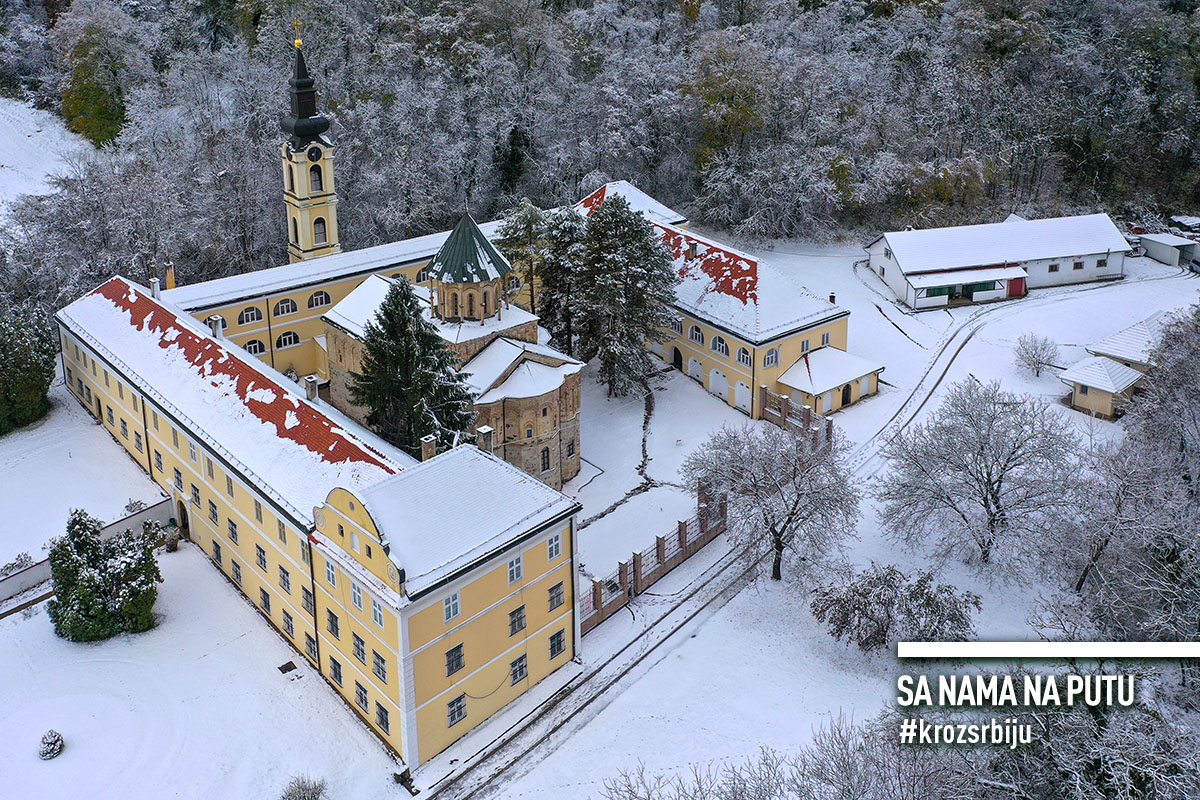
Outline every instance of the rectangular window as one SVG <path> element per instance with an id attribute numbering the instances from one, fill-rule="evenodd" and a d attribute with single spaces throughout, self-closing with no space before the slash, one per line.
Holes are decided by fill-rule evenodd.
<path id="1" fill-rule="evenodd" d="M 213 480 L 215 476 L 215 472 L 213 462 L 210 458 L 206 457 L 205 459 L 206 465 L 206 471 L 207 477 L 211 480 Z"/>
<path id="2" fill-rule="evenodd" d="M 1098 259 L 1096 265 L 1097 269 L 1103 269 L 1107 267 L 1107 259 Z"/>
<path id="3" fill-rule="evenodd" d="M 270 595 L 264 588 L 260 588 L 260 603 L 263 610 L 266 614 L 270 615 L 271 611 L 270 604 Z"/>
<path id="4" fill-rule="evenodd" d="M 231 561 L 232 567 L 232 572 L 234 580 L 240 585 L 242 584 L 242 575 L 241 568 L 239 563 L 235 561 Z"/>
<path id="5" fill-rule="evenodd" d="M 143 445 L 142 436 L 140 432 L 135 432 L 134 437 L 135 449 L 139 452 L 143 452 Z"/>
<path id="6" fill-rule="evenodd" d="M 199 487 L 195 484 L 191 484 L 191 503 L 197 507 L 201 507 L 201 496 Z"/>
<path id="7" fill-rule="evenodd" d="M 311 661 L 316 662 L 318 658 L 317 645 L 316 641 L 311 634 L 305 633 L 305 648 L 306 654 Z"/>
<path id="8" fill-rule="evenodd" d="M 353 653 L 356 659 L 365 664 L 366 663 L 365 654 L 365 641 L 356 633 L 352 633 L 352 641 Z"/>
<path id="9" fill-rule="evenodd" d="M 1074 261 L 1073 264 L 1073 270 L 1082 270 L 1085 262 L 1079 261 Z"/>
<path id="10" fill-rule="evenodd" d="M 575 453 L 575 440 L 571 439 L 568 443 L 567 448 L 567 453 L 568 457 L 573 457 Z"/>
<path id="11" fill-rule="evenodd" d="M 123 385 L 118 381 L 118 395 L 120 400 L 124 400 L 124 390 Z"/>
<path id="12" fill-rule="evenodd" d="M 1048 266 L 1048 273 L 1055 273 L 1059 271 L 1060 265 L 1055 263 Z"/>
<path id="13" fill-rule="evenodd" d="M 384 627 L 384 618 L 382 604 L 376 599 L 372 598 L 372 619 L 375 624 L 380 627 Z"/>
<path id="14" fill-rule="evenodd" d="M 821 340 L 822 347 L 830 345 L 830 333 L 826 332 L 827 333 L 822 333 Z"/>
<path id="15" fill-rule="evenodd" d="M 138 399 L 136 395 L 131 396 L 132 411 L 137 412 L 138 410 Z M 95 366 L 93 362 L 93 373 L 95 373 Z"/>
<path id="16" fill-rule="evenodd" d="M 508 561 L 508 580 L 511 585 L 522 579 L 523 573 L 522 556 L 518 556 Z"/>
<path id="17" fill-rule="evenodd" d="M 549 611 L 553 611 L 565 603 L 564 590 L 564 583 L 560 582 L 552 586 L 548 591 L 548 607 Z"/>
<path id="18" fill-rule="evenodd" d="M 189 451 L 189 457 L 191 461 L 195 463 L 197 460 L 196 448 L 193 442 L 189 441 L 188 445 Z"/>
<path id="19" fill-rule="evenodd" d="M 87 402 L 90 404 L 92 399 L 92 394 L 89 387 L 85 385 L 84 388 L 84 394 Z"/>
<path id="20" fill-rule="evenodd" d="M 263 512 L 261 503 L 257 500 L 254 500 L 254 504 L 255 518 L 257 522 L 262 523 L 263 521 Z"/>
<path id="21" fill-rule="evenodd" d="M 183 488 L 183 477 L 181 472 L 178 468 L 174 468 L 173 473 L 174 483 L 177 489 L 182 490 Z"/>
<path id="22" fill-rule="evenodd" d="M 562 554 L 562 539 L 561 534 L 555 534 L 547 540 L 547 556 L 548 562 L 552 562 Z"/>
<path id="23" fill-rule="evenodd" d="M 339 619 L 333 611 L 327 609 L 327 630 L 335 639 L 340 637 L 340 624 Z"/>
<path id="24" fill-rule="evenodd" d="M 178 433 L 177 429 L 172 428 L 172 443 L 174 448 L 178 450 L 179 446 L 179 440 Z"/>
<path id="25" fill-rule="evenodd" d="M 801 340 L 801 353 L 804 354 L 809 352 L 810 348 L 810 344 L 808 339 Z"/>
<path id="26" fill-rule="evenodd" d="M 235 496 L 234 493 L 234 485 L 233 481 L 231 477 L 227 475 L 226 478 L 226 489 L 227 493 L 231 498 Z"/>
<path id="27" fill-rule="evenodd" d="M 218 510 L 215 502 L 210 500 L 208 503 L 208 514 L 210 521 L 214 524 L 219 524 L 219 519 Z"/>
<path id="28" fill-rule="evenodd" d="M 351 582 L 352 604 L 359 610 L 363 609 L 362 589 L 357 583 L 352 580 Z"/>
<path id="29" fill-rule="evenodd" d="M 152 426 L 156 431 L 159 430 L 159 420 L 156 411 L 152 411 L 151 414 L 152 422 Z"/>
<path id="30" fill-rule="evenodd" d="M 256 555 L 256 562 L 260 569 L 264 570 L 268 570 L 266 554 L 261 545 L 255 545 Z"/>
<path id="31" fill-rule="evenodd" d="M 386 662 L 383 656 L 379 652 L 372 650 L 373 660 L 373 672 L 382 682 L 387 683 L 387 675 Z"/>
<path id="32" fill-rule="evenodd" d="M 156 470 L 160 472 L 164 470 L 162 457 L 161 452 L 156 450 L 154 453 L 154 462 Z"/>
<path id="33" fill-rule="evenodd" d="M 279 580 L 280 586 L 285 592 L 290 594 L 290 573 L 284 566 L 280 565 L 279 568 Z"/>
<path id="34" fill-rule="evenodd" d="M 455 592 L 443 600 L 444 623 L 457 617 L 460 612 L 460 606 L 459 593 Z"/>
<path id="35" fill-rule="evenodd" d="M 336 569 L 332 561 L 326 559 L 325 565 L 326 569 L 326 579 L 328 584 L 332 587 L 336 587 Z"/>
<path id="36" fill-rule="evenodd" d="M 526 625 L 526 619 L 525 606 L 523 605 L 510 612 L 509 619 L 510 630 L 509 635 L 513 636 L 525 629 Z"/>
<path id="37" fill-rule="evenodd" d="M 236 522 L 231 518 L 227 520 L 228 535 L 231 541 L 236 544 L 238 543 L 238 527 Z"/>
<path id="38" fill-rule="evenodd" d="M 120 429 L 122 437 L 128 439 L 128 425 L 126 420 L 122 419 L 120 422 Z"/>
<path id="39" fill-rule="evenodd" d="M 306 586 L 302 586 L 302 605 L 305 611 L 310 615 L 315 614 L 315 599 L 311 590 Z"/>
<path id="40" fill-rule="evenodd" d="M 359 682 L 355 681 L 355 686 L 356 704 L 365 711 L 368 707 L 368 697 L 366 688 Z"/>
<path id="41" fill-rule="evenodd" d="M 448 703 L 448 722 L 449 726 L 453 726 L 466 717 L 466 701 L 465 694 L 461 694 Z"/>
<path id="42" fill-rule="evenodd" d="M 104 377 L 105 385 L 106 387 L 110 387 L 110 378 L 109 374 L 106 370 L 104 373 Z"/>
<path id="43" fill-rule="evenodd" d="M 280 542 L 285 545 L 287 544 L 287 533 L 283 521 L 277 521 L 277 534 Z"/>
<path id="44" fill-rule="evenodd" d="M 213 542 L 213 557 L 215 561 L 219 564 L 223 563 L 222 551 L 219 543 L 215 539 Z"/>
<path id="45" fill-rule="evenodd" d="M 1080 384 L 1079 389 L 1079 393 L 1082 395 L 1087 395 L 1089 392 L 1089 387 Z"/>
<path id="46" fill-rule="evenodd" d="M 380 729 L 386 733 L 389 731 L 389 715 L 387 709 L 382 706 L 379 702 L 376 702 L 375 708 L 376 710 L 376 723 Z"/>
<path id="47" fill-rule="evenodd" d="M 527 677 L 527 659 L 526 655 L 522 655 L 512 662 L 510 666 L 511 681 L 512 685 L 516 685 Z"/>
<path id="48" fill-rule="evenodd" d="M 309 544 L 302 538 L 299 543 L 302 563 L 306 565 L 310 564 L 311 554 Z"/>
<path id="49" fill-rule="evenodd" d="M 565 649 L 565 630 L 560 630 L 550 636 L 550 658 L 552 659 L 563 653 Z"/>
<path id="50" fill-rule="evenodd" d="M 330 659 L 330 677 L 337 685 L 341 686 L 343 682 L 342 669 L 340 662 L 331 656 Z"/>
<path id="51" fill-rule="evenodd" d="M 294 621 L 292 616 L 286 609 L 282 613 L 284 630 L 289 637 L 294 637 Z"/>
<path id="52" fill-rule="evenodd" d="M 446 667 L 448 676 L 453 674 L 462 669 L 465 665 L 463 644 L 460 643 L 446 652 Z"/>

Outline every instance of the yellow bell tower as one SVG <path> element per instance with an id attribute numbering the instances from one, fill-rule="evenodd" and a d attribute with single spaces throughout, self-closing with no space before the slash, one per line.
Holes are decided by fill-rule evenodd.
<path id="1" fill-rule="evenodd" d="M 317 114 L 314 81 L 309 75 L 302 53 L 302 40 L 295 39 L 295 63 L 294 74 L 290 81 L 290 114 L 282 119 L 280 128 L 291 137 L 281 145 L 284 191 L 287 214 L 289 262 L 293 262 L 341 252 L 338 234 L 336 186 L 334 180 L 334 145 L 324 134 L 329 128 L 329 120 Z"/>

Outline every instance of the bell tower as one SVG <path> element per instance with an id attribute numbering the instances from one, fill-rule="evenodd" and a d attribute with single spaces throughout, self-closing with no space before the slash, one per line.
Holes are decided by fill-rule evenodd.
<path id="1" fill-rule="evenodd" d="M 314 81 L 309 75 L 302 52 L 302 42 L 299 37 L 294 41 L 295 53 L 294 75 L 290 80 L 290 114 L 281 119 L 281 129 L 291 137 L 281 145 L 281 151 L 289 246 L 289 263 L 341 252 L 336 211 L 337 199 L 334 178 L 334 145 L 324 134 L 329 128 L 329 119 L 317 114 Z"/>

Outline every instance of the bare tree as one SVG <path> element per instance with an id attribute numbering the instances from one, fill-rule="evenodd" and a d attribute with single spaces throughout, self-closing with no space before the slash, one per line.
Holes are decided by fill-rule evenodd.
<path id="1" fill-rule="evenodd" d="M 891 466 L 876 494 L 882 502 L 881 519 L 892 535 L 915 545 L 934 535 L 938 540 L 940 555 L 960 554 L 983 565 L 991 562 L 998 550 L 1016 556 L 1035 548 L 1045 537 L 1045 522 L 1070 508 L 1076 465 L 1076 438 L 1066 422 L 1042 399 L 1003 392 L 997 383 L 983 384 L 970 380 L 953 385 L 941 407 L 925 422 L 897 433 L 882 449 Z"/>
<path id="2" fill-rule="evenodd" d="M 851 533 L 858 518 L 858 497 L 843 461 L 838 440 L 808 434 L 798 435 L 775 426 L 746 424 L 740 427 L 724 426 L 687 458 L 681 473 L 688 488 L 726 496 L 728 523 L 737 544 L 753 557 L 772 554 L 772 579 L 781 581 L 784 558 L 789 555 L 800 566 L 822 565 Z"/>
<path id="3" fill-rule="evenodd" d="M 1033 373 L 1034 377 L 1040 377 L 1041 371 L 1052 366 L 1056 366 L 1059 359 L 1059 351 L 1057 346 L 1051 339 L 1031 333 L 1027 333 L 1019 338 L 1014 353 L 1016 364 L 1021 368 Z"/>

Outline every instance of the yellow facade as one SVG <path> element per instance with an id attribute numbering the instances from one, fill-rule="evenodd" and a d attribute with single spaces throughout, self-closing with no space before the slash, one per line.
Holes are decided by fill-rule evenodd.
<path id="1" fill-rule="evenodd" d="M 293 262 L 341 252 L 338 229 L 336 188 L 334 177 L 334 148 L 328 143 L 315 141 L 298 150 L 288 143 L 281 145 L 282 175 L 287 214 L 289 262 Z"/>
<path id="2" fill-rule="evenodd" d="M 1105 418 L 1111 419 L 1131 397 L 1132 390 L 1122 394 L 1114 394 L 1105 390 L 1085 386 L 1078 383 L 1073 383 L 1070 401 L 1073 408 Z"/>

